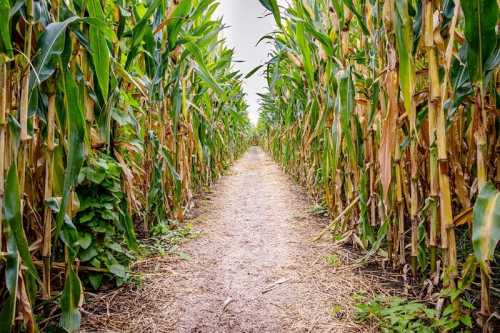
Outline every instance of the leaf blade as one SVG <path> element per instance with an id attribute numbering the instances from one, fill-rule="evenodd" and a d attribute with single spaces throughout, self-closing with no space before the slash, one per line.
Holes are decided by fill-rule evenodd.
<path id="1" fill-rule="evenodd" d="M 90 25 L 89 32 L 90 47 L 92 51 L 91 55 L 95 70 L 98 83 L 105 101 L 108 98 L 109 84 L 110 52 L 105 39 L 100 31 L 100 29 L 94 25 Z M 103 20 L 105 19 L 104 13 L 99 1 L 97 0 L 89 0 L 88 5 L 88 9 L 90 16 Z"/>
<path id="2" fill-rule="evenodd" d="M 481 189 L 473 209 L 473 233 L 472 237 L 474 253 L 479 262 L 484 265 L 486 261 L 491 259 L 496 246 L 500 238 L 500 191 L 496 190 L 495 186 L 490 183 L 486 183 Z"/>
<path id="3" fill-rule="evenodd" d="M 38 274 L 32 260 L 27 239 L 22 224 L 21 199 L 18 177 L 17 163 L 13 162 L 8 172 L 5 190 L 4 213 L 5 219 L 13 234 L 18 252 L 22 259 L 24 264 L 28 268 L 28 272 L 36 279 L 40 281 Z"/>

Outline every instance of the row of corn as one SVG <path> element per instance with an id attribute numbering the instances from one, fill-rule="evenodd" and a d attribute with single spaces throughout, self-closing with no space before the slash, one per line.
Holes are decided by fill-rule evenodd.
<path id="1" fill-rule="evenodd" d="M 0 0 L 0 332 L 47 330 L 52 324 L 71 332 L 79 329 L 84 288 L 101 288 L 125 281 L 129 276 L 127 264 L 138 247 L 136 233 L 147 235 L 156 224 L 182 220 L 195 191 L 209 184 L 244 150 L 249 127 L 240 74 L 232 68 L 233 51 L 227 48 L 220 33 L 225 26 L 212 16 L 219 4 L 214 0 Z"/>
<path id="2" fill-rule="evenodd" d="M 262 39 L 275 45 L 266 68 L 268 91 L 262 95 L 262 111 L 258 128 L 262 142 L 287 171 L 297 178 L 328 207 L 334 218 L 330 231 L 338 237 L 348 234 L 354 243 L 381 260 L 390 262 L 394 268 L 411 272 L 414 279 L 431 286 L 430 298 L 459 318 L 466 305 L 480 304 L 477 318 L 480 325 L 488 327 L 493 319 L 492 314 L 498 307 L 500 254 L 495 249 L 500 237 L 500 77 L 499 6 L 497 0 L 292 0 L 286 9 L 276 1 L 260 1 L 274 16 L 278 29 Z"/>

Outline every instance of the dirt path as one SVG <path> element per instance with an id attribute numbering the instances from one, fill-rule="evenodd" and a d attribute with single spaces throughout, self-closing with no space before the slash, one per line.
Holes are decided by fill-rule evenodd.
<path id="1" fill-rule="evenodd" d="M 202 232 L 201 236 L 185 244 L 182 250 L 191 256 L 189 260 L 170 257 L 158 258 L 139 270 L 146 270 L 142 286 L 123 288 L 114 294 L 104 297 L 94 296 L 92 302 L 102 305 L 88 309 L 94 314 L 84 316 L 87 331 L 107 331 L 147 332 L 356 332 L 362 329 L 352 322 L 352 295 L 363 290 L 373 290 L 374 282 L 365 274 L 361 274 L 350 262 L 350 252 L 334 247 L 331 241 L 311 243 L 312 236 L 318 233 L 325 224 L 309 213 L 311 207 L 303 193 L 259 147 L 250 149 L 218 183 L 205 202 L 201 214 L 193 223 L 195 229 Z M 331 256 L 329 265 L 325 256 Z"/>

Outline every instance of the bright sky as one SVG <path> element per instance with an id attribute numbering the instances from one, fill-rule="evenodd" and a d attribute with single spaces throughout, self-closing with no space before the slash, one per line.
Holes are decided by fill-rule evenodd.
<path id="1" fill-rule="evenodd" d="M 275 24 L 272 14 L 262 18 L 268 13 L 258 0 L 220 0 L 220 5 L 217 12 L 219 16 L 223 16 L 223 22 L 229 27 L 225 29 L 223 33 L 226 37 L 228 47 L 235 49 L 235 60 L 241 60 L 246 62 L 240 63 L 234 65 L 245 75 L 257 66 L 264 63 L 272 46 L 263 41 L 257 46 L 255 46 L 259 39 L 266 34 L 274 30 Z M 249 115 L 252 122 L 256 124 L 258 118 L 259 98 L 256 93 L 264 92 L 264 88 L 266 83 L 261 71 L 250 78 L 245 80 L 245 88 L 247 95 L 247 101 L 249 105 Z"/>

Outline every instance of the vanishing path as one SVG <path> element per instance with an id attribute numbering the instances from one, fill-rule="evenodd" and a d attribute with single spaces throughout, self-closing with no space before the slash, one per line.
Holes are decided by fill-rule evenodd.
<path id="1" fill-rule="evenodd" d="M 193 226 L 201 235 L 183 245 L 184 259 L 170 256 L 151 259 L 137 268 L 144 273 L 144 280 L 141 287 L 128 287 L 105 297 L 94 296 L 91 302 L 101 302 L 101 310 L 89 309 L 94 314 L 85 316 L 87 328 L 104 330 L 136 332 L 356 332 L 363 329 L 352 322 L 352 295 L 363 290 L 374 290 L 374 281 L 365 274 L 361 274 L 356 266 L 349 263 L 351 254 L 327 240 L 312 244 L 311 239 L 326 223 L 309 214 L 311 206 L 303 193 L 260 148 L 252 147 L 217 184 L 202 204 L 200 215 L 193 220 Z M 329 265 L 324 258 L 332 254 L 334 263 Z"/>

